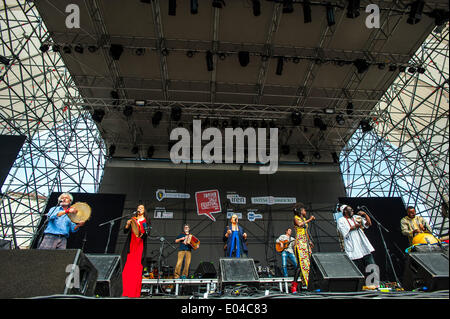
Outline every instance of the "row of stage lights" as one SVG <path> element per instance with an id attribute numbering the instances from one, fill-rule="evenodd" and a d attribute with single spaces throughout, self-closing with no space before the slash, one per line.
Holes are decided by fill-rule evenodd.
<path id="1" fill-rule="evenodd" d="M 346 9 L 346 18 L 354 19 L 360 16 L 360 8 L 361 10 L 360 0 L 347 0 L 347 5 L 334 4 L 329 1 L 318 3 L 312 2 L 309 0 L 266 0 L 272 2 L 284 4 L 282 12 L 285 14 L 294 13 L 294 4 L 301 4 L 303 10 L 304 23 L 312 23 L 312 6 L 320 6 L 325 8 L 328 26 L 331 26 L 335 24 L 335 8 Z M 421 21 L 425 4 L 425 0 L 416 0 L 406 5 L 405 9 L 410 8 L 407 21 L 408 24 L 416 24 Z M 436 9 L 431 12 L 426 14 L 434 19 L 437 26 L 444 24 L 445 22 L 449 20 L 448 11 L 440 9 Z M 261 0 L 251 0 L 253 15 L 257 17 L 261 15 Z M 168 0 L 168 16 L 176 16 L 177 0 Z M 198 14 L 199 6 L 199 0 L 190 0 L 190 14 Z M 227 3 L 223 0 L 211 0 L 212 7 L 220 9 L 224 8 Z M 140 0 L 140 2 L 150 4 L 153 0 Z"/>

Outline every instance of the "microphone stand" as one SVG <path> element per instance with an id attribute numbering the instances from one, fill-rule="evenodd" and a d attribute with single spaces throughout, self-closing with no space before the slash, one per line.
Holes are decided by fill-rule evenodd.
<path id="1" fill-rule="evenodd" d="M 112 229 L 116 221 L 119 220 L 129 217 L 135 213 L 130 213 L 130 214 L 113 219 L 98 225 L 100 227 L 104 225 L 109 224 L 109 229 L 108 238 L 105 250 L 104 254 L 105 253 L 106 255 L 109 247 L 110 239 L 112 231 Z"/>
<path id="2" fill-rule="evenodd" d="M 371 219 L 375 221 L 376 223 L 381 237 L 385 252 L 386 252 L 386 256 L 389 262 L 390 267 L 392 271 L 396 281 L 401 289 L 402 286 L 399 280 L 394 267 L 386 242 L 383 235 L 382 229 L 388 233 L 389 233 L 389 230 L 387 229 L 377 220 L 366 206 L 360 206 L 366 210 Z"/>

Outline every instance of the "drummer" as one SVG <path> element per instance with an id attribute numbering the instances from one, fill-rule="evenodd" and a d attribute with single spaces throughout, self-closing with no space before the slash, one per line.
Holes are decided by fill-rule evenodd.
<path id="1" fill-rule="evenodd" d="M 420 233 L 427 232 L 432 233 L 431 228 L 426 220 L 420 216 L 416 216 L 416 212 L 414 206 L 408 206 L 406 211 L 407 215 L 401 219 L 401 230 L 403 235 L 407 236 L 411 246 L 414 236 Z"/>
<path id="2" fill-rule="evenodd" d="M 73 196 L 69 193 L 63 193 L 58 198 L 59 205 L 51 208 L 47 215 L 47 221 L 48 223 L 44 231 L 44 235 L 38 249 L 66 249 L 67 243 L 67 239 L 72 232 L 76 232 L 79 227 L 83 226 L 85 222 L 83 221 L 76 224 L 72 222 L 68 215 L 69 213 L 76 214 L 77 212 L 76 208 L 71 208 L 70 205 L 73 201 Z"/>

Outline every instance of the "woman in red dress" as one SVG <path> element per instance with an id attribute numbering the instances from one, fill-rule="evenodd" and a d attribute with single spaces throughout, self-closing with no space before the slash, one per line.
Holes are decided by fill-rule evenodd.
<path id="1" fill-rule="evenodd" d="M 144 204 L 137 207 L 137 213 L 129 220 L 127 222 L 124 228 L 124 232 L 129 234 L 128 235 L 122 254 L 122 258 L 124 267 L 122 273 L 123 292 L 121 296 L 137 298 L 141 296 L 142 278 L 143 266 L 146 255 L 146 244 L 148 224 L 149 224 L 146 217 Z M 133 228 L 132 222 L 135 226 Z"/>

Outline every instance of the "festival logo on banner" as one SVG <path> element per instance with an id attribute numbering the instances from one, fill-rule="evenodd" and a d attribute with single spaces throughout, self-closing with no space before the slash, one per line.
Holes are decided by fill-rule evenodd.
<path id="1" fill-rule="evenodd" d="M 242 197 L 235 193 L 229 193 L 231 194 L 227 194 L 227 199 L 229 199 L 231 204 L 246 204 L 246 197 Z"/>
<path id="2" fill-rule="evenodd" d="M 251 222 L 253 222 L 258 219 L 263 219 L 262 214 L 256 213 L 258 211 L 257 209 L 255 210 L 252 209 L 247 211 L 247 219 Z"/>
<path id="3" fill-rule="evenodd" d="M 296 198 L 294 197 L 280 197 L 268 196 L 264 196 L 262 197 L 251 197 L 251 203 L 254 204 L 264 204 L 268 205 L 281 204 L 295 204 L 296 202 Z"/>
<path id="4" fill-rule="evenodd" d="M 153 218 L 158 219 L 173 219 L 173 212 L 167 211 L 166 210 L 164 207 L 155 207 L 154 211 L 154 215 Z"/>
<path id="5" fill-rule="evenodd" d="M 219 190 L 209 190 L 207 191 L 201 191 L 195 193 L 195 198 L 197 207 L 197 211 L 198 215 L 205 215 L 209 217 L 213 221 L 217 221 L 212 214 L 221 212 L 221 206 L 219 194 Z"/>
<path id="6" fill-rule="evenodd" d="M 178 193 L 175 191 L 168 190 L 162 189 L 158 189 L 156 192 L 156 197 L 158 201 L 162 201 L 165 198 L 184 199 L 188 199 L 190 198 L 190 194 L 184 193 Z"/>

